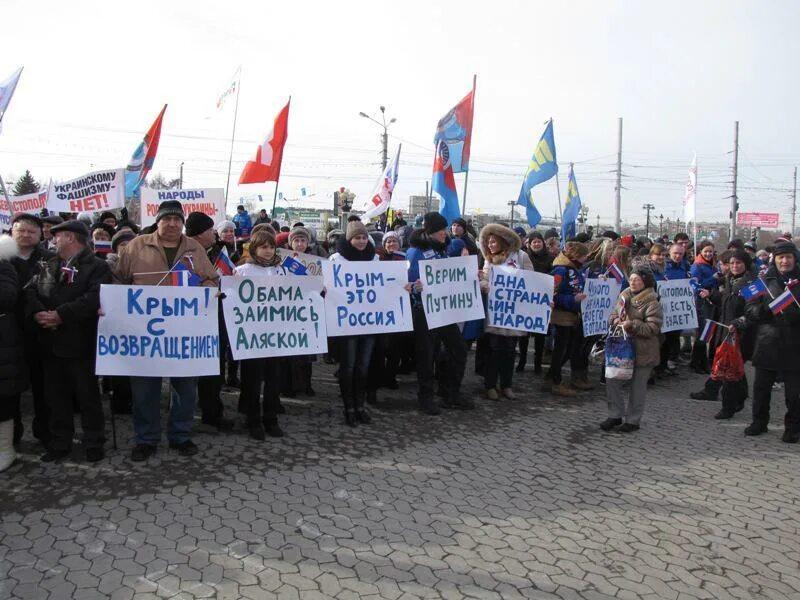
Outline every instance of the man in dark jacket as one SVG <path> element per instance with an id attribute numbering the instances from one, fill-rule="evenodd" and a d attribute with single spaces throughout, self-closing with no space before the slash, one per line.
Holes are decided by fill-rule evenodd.
<path id="1" fill-rule="evenodd" d="M 34 411 L 32 434 L 46 447 L 49 442 L 49 414 L 44 396 L 43 385 L 44 378 L 40 348 L 36 340 L 38 328 L 32 319 L 27 319 L 25 315 L 25 299 L 23 289 L 33 276 L 37 275 L 45 261 L 52 257 L 53 253 L 45 249 L 41 243 L 43 232 L 43 223 L 37 216 L 24 213 L 16 214 L 12 222 L 12 237 L 17 244 L 18 252 L 11 260 L 17 274 L 18 295 L 15 312 L 18 326 L 23 332 L 25 362 L 29 368 Z M 18 445 L 23 433 L 20 408 L 18 401 L 15 412 L 14 442 Z"/>
<path id="2" fill-rule="evenodd" d="M 745 435 L 754 436 L 766 432 L 770 416 L 771 390 L 779 375 L 783 378 L 787 411 L 785 417 L 785 429 L 782 440 L 788 443 L 797 443 L 800 439 L 800 338 L 800 308 L 797 304 L 797 291 L 792 292 L 795 297 L 794 302 L 777 314 L 773 314 L 769 304 L 787 289 L 800 289 L 794 284 L 800 280 L 800 269 L 797 263 L 797 249 L 791 242 L 779 242 L 773 249 L 773 261 L 764 278 L 769 293 L 748 303 L 744 314 L 748 322 L 757 326 L 755 345 L 752 362 L 756 368 L 753 392 L 753 422 L 745 430 Z"/>
<path id="3" fill-rule="evenodd" d="M 47 452 L 40 458 L 44 462 L 59 461 L 70 454 L 74 430 L 73 397 L 78 399 L 81 415 L 86 461 L 95 462 L 103 459 L 104 419 L 95 370 L 95 347 L 101 283 L 111 283 L 111 272 L 105 261 L 94 256 L 87 244 L 89 232 L 81 222 L 72 220 L 52 228 L 58 254 L 47 261 L 39 274 L 31 280 L 26 293 L 26 314 L 34 319 L 38 327 L 38 337 L 43 356 L 45 399 L 50 411 L 50 441 Z"/>

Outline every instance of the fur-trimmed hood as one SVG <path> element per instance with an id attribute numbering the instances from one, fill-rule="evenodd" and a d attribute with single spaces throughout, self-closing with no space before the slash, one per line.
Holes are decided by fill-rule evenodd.
<path id="1" fill-rule="evenodd" d="M 16 241 L 8 235 L 0 235 L 0 260 L 8 260 L 18 255 L 19 253 L 18 247 Z"/>
<path id="2" fill-rule="evenodd" d="M 492 235 L 503 240 L 509 246 L 505 256 L 510 255 L 519 251 L 521 247 L 521 240 L 518 234 L 508 227 L 495 223 L 485 225 L 481 230 L 479 241 L 480 245 L 480 249 L 484 256 L 488 259 L 491 255 L 487 247 L 488 237 Z"/>

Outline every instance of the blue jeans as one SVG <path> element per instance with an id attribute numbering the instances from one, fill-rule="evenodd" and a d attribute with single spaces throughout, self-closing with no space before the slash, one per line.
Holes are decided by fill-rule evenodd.
<path id="1" fill-rule="evenodd" d="M 161 391 L 162 377 L 130 377 L 133 402 L 133 418 L 136 442 L 151 445 L 158 445 L 161 438 Z M 181 443 L 190 439 L 197 393 L 197 377 L 181 377 L 179 378 L 170 378 L 171 393 L 167 435 L 168 441 L 172 443 Z"/>

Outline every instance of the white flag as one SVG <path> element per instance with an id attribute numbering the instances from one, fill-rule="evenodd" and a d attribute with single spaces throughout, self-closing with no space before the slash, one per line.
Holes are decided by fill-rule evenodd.
<path id="1" fill-rule="evenodd" d="M 229 97 L 239 92 L 238 91 L 241 75 L 241 64 L 234 74 L 231 82 L 218 99 L 216 106 L 218 110 L 222 109 Z"/>
<path id="2" fill-rule="evenodd" d="M 377 184 L 374 192 L 364 207 L 365 213 L 361 216 L 365 220 L 369 220 L 387 211 L 390 205 L 393 190 L 397 181 L 398 174 L 399 158 L 401 145 L 399 145 L 392 162 L 388 164 L 381 178 Z"/>
<path id="3" fill-rule="evenodd" d="M 21 75 L 23 68 L 21 67 L 7 79 L 0 84 L 0 129 L 1 127 L 4 114 L 13 95 L 19 79 Z"/>
<path id="4" fill-rule="evenodd" d="M 683 201 L 684 207 L 684 219 L 688 225 L 689 222 L 696 223 L 696 196 L 697 174 L 697 169 L 696 152 L 695 154 L 689 172 Z"/>

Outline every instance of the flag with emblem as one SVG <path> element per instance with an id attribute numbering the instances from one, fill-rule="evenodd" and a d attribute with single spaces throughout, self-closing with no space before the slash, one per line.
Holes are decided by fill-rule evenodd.
<path id="1" fill-rule="evenodd" d="M 447 144 L 453 173 L 468 172 L 474 111 L 474 101 L 476 76 L 473 77 L 473 89 L 443 117 L 438 121 L 434 142 L 437 146 L 442 140 Z"/>
<path id="2" fill-rule="evenodd" d="M 766 284 L 762 279 L 759 278 L 754 280 L 740 290 L 740 294 L 746 302 L 749 302 L 767 294 L 768 290 Z"/>
<path id="3" fill-rule="evenodd" d="M 159 143 L 163 117 L 167 107 L 166 103 L 143 139 L 134 152 L 126 168 L 125 175 L 125 198 L 131 198 L 135 197 L 146 178 L 154 163 Z"/>
<path id="4" fill-rule="evenodd" d="M 550 179 L 558 173 L 558 169 L 552 119 L 548 123 L 539 141 L 528 166 L 516 204 L 522 206 L 526 209 L 528 224 L 532 227 L 536 226 L 541 220 L 541 214 L 535 206 L 531 196 L 532 188 L 541 183 Z"/>
<path id="5" fill-rule="evenodd" d="M 366 221 L 387 211 L 390 205 L 393 191 L 397 181 L 401 145 L 399 145 L 392 162 L 388 164 L 370 199 L 367 202 L 364 213 L 361 218 Z"/>
<path id="6" fill-rule="evenodd" d="M 290 105 L 290 100 L 279 113 L 274 122 L 273 128 L 267 135 L 262 145 L 258 147 L 254 160 L 247 162 L 239 178 L 239 184 L 262 183 L 268 181 L 279 181 L 283 151 L 288 135 L 288 121 Z"/>
<path id="7" fill-rule="evenodd" d="M 572 164 L 569 165 L 568 188 L 565 207 L 562 217 L 561 238 L 562 246 L 569 239 L 573 238 L 576 234 L 576 222 L 581 210 L 581 199 L 579 194 Z"/>
<path id="8" fill-rule="evenodd" d="M 452 167 L 449 155 L 449 148 L 446 142 L 442 140 L 438 143 L 431 183 L 432 193 L 439 198 L 439 212 L 447 221 L 448 225 L 461 215 Z"/>

